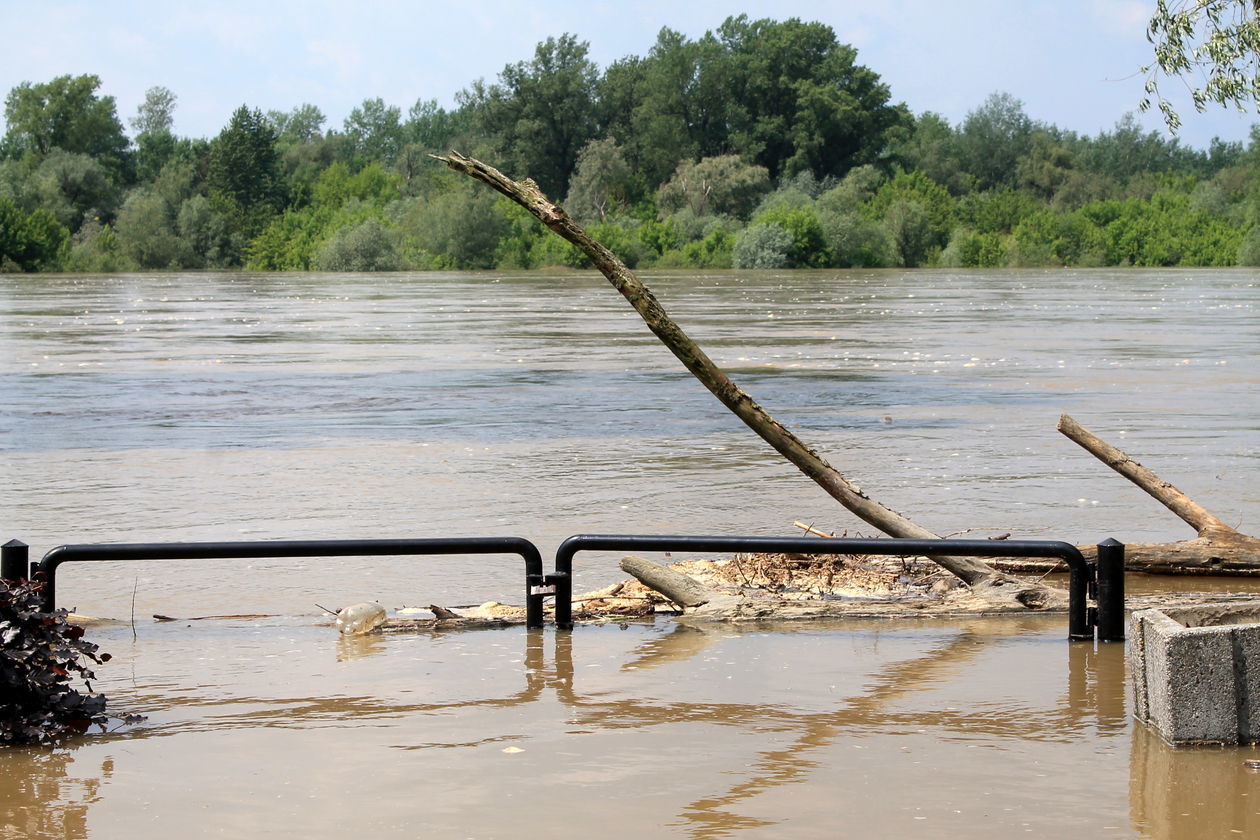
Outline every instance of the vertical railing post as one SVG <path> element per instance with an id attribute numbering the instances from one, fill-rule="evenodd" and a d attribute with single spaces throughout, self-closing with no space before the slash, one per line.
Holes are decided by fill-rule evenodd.
<path id="1" fill-rule="evenodd" d="M 547 576 L 546 580 L 554 586 L 555 609 L 554 622 L 557 629 L 566 630 L 572 630 L 573 625 L 572 614 L 572 579 L 569 573 L 554 573 Z"/>
<path id="2" fill-rule="evenodd" d="M 1088 602 L 1093 586 L 1093 567 L 1082 560 L 1070 565 L 1069 588 L 1069 641 L 1094 641 L 1094 627 Z"/>
<path id="3" fill-rule="evenodd" d="M 544 624 L 544 599 L 549 592 L 544 580 L 544 575 L 540 573 L 526 573 L 526 626 L 531 629 L 542 628 Z"/>
<path id="4" fill-rule="evenodd" d="M 29 547 L 21 541 L 14 539 L 0 546 L 0 578 L 16 582 L 20 580 L 29 578 Z"/>
<path id="5" fill-rule="evenodd" d="M 1125 637 L 1125 591 L 1124 568 L 1125 546 L 1117 540 L 1110 538 L 1097 545 L 1097 632 L 1099 641 L 1123 641 Z"/>

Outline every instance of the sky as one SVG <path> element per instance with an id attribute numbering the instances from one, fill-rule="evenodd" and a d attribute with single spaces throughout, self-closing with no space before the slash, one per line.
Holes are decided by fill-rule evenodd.
<path id="1" fill-rule="evenodd" d="M 893 102 L 903 102 L 916 114 L 934 110 L 957 126 L 993 92 L 1006 92 L 1021 100 L 1029 117 L 1089 136 L 1111 129 L 1126 112 L 1136 112 L 1146 78 L 1139 70 L 1152 59 L 1144 28 L 1156 0 L 890 0 L 733 2 L 508 0 L 463 3 L 390 0 L 264 0 L 191 3 L 180 0 L 116 0 L 110 3 L 0 0 L 0 32 L 7 33 L 0 61 L 0 87 L 5 93 L 24 81 L 42 83 L 60 75 L 96 74 L 102 82 L 99 94 L 113 96 L 125 126 L 150 87 L 161 85 L 176 93 L 175 134 L 213 138 L 239 105 L 287 111 L 306 102 L 318 106 L 335 129 L 362 100 L 378 97 L 406 112 L 418 99 L 434 99 L 449 109 L 457 92 L 479 78 L 493 83 L 505 65 L 531 59 L 538 42 L 569 32 L 589 43 L 589 56 L 602 68 L 627 55 L 646 55 L 664 26 L 696 39 L 732 15 L 783 20 L 794 17 L 829 24 L 840 42 L 856 46 L 858 63 L 873 69 L 889 85 Z M 1217 108 L 1196 114 L 1180 81 L 1165 82 L 1165 94 L 1179 105 L 1184 125 L 1177 136 L 1190 147 L 1205 149 L 1213 137 L 1245 142 L 1258 115 Z M 1137 115 L 1147 130 L 1166 131 L 1158 112 Z"/>

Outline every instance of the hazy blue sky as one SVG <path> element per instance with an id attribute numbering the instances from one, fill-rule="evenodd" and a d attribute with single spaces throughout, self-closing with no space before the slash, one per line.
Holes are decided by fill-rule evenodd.
<path id="1" fill-rule="evenodd" d="M 646 54 L 663 26 L 697 37 L 731 15 L 822 21 L 858 50 L 858 61 L 876 71 L 889 84 L 894 101 L 904 101 L 914 112 L 937 111 L 957 125 L 992 92 L 1005 91 L 1021 99 L 1030 117 L 1089 135 L 1111 128 L 1126 111 L 1135 111 L 1144 86 L 1139 68 L 1151 59 L 1144 26 L 1155 0 L 867 0 L 863 2 L 715 2 L 504 0 L 464 3 L 377 1 L 266 0 L 189 3 L 173 0 L 104 3 L 0 0 L 0 32 L 6 33 L 0 65 L 0 91 L 24 81 L 42 82 L 62 74 L 97 73 L 126 123 L 150 86 L 165 85 L 179 96 L 175 118 L 177 134 L 209 137 L 218 133 L 238 105 L 286 110 L 308 101 L 320 107 L 335 128 L 364 98 L 380 97 L 405 111 L 420 97 L 451 106 L 454 93 L 480 77 L 492 82 L 505 64 L 530 58 L 538 41 L 570 31 L 590 43 L 590 56 L 602 68 L 622 56 Z M 1219 110 L 1197 115 L 1182 96 L 1183 143 L 1204 148 L 1212 137 L 1245 141 L 1256 115 Z M 1149 128 L 1164 130 L 1156 113 L 1140 117 Z"/>

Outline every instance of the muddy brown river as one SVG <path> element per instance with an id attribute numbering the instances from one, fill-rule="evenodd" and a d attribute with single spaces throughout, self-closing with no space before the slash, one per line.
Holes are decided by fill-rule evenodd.
<path id="1" fill-rule="evenodd" d="M 148 721 L 54 749 L 0 751 L 0 837 L 474 837 L 1260 837 L 1260 774 L 1244 766 L 1254 749 L 1173 750 L 1131 720 L 1125 707 L 1123 645 L 1067 644 L 1064 616 L 948 621 L 852 621 L 802 626 L 691 627 L 670 621 L 552 629 L 338 638 L 319 609 L 374 599 L 390 607 L 522 600 L 519 559 L 452 557 L 67 564 L 58 574 L 58 603 L 113 620 L 89 635 L 115 658 L 95 670 L 114 711 L 147 714 Z M 729 416 L 650 335 L 621 298 L 593 273 L 553 274 L 250 275 L 220 274 L 0 278 L 0 540 L 23 539 L 36 558 L 60 543 L 461 536 L 526 536 L 549 558 L 566 535 L 588 533 L 795 535 L 794 520 L 853 535 L 872 535 Z M 668 310 L 754 397 L 874 497 L 938 532 L 1088 542 L 1174 540 L 1192 535 L 1180 521 L 1053 430 L 1067 412 L 1243 530 L 1260 533 L 1260 274 L 1250 271 L 1101 271 L 644 274 Z M 578 592 L 618 580 L 617 555 L 582 555 L 575 573 Z M 223 613 L 268 613 L 255 620 L 190 620 Z M 1203 580 L 1198 588 L 1258 588 Z M 155 624 L 154 612 L 189 619 Z"/>

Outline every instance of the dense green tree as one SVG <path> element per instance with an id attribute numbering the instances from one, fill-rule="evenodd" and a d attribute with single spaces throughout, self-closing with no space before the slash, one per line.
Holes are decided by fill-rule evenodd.
<path id="1" fill-rule="evenodd" d="M 348 166 L 337 161 L 322 172 L 312 190 L 312 202 L 319 206 L 338 208 L 352 199 L 382 206 L 400 197 L 400 176 L 385 171 L 380 163 L 373 163 L 352 175 Z"/>
<path id="2" fill-rule="evenodd" d="M 148 190 L 159 196 L 166 201 L 173 214 L 182 203 L 195 195 L 200 194 L 202 185 L 198 179 L 197 168 L 194 163 L 182 160 L 173 160 L 165 166 L 147 186 Z"/>
<path id="3" fill-rule="evenodd" d="M 952 267 L 979 268 L 998 268 L 1007 266 L 1010 260 L 1006 243 L 1007 237 L 995 232 L 980 232 L 965 228 L 958 228 L 954 232 L 949 245 L 939 259 L 941 264 Z"/>
<path id="4" fill-rule="evenodd" d="M 1013 183 L 1018 161 L 1030 152 L 1035 125 L 1023 110 L 1023 102 L 1006 93 L 995 93 L 990 95 L 980 107 L 969 113 L 962 125 L 958 138 L 960 156 L 967 173 L 974 177 L 978 189 L 984 190 Z"/>
<path id="5" fill-rule="evenodd" d="M 736 230 L 742 227 L 738 220 L 728 217 L 705 215 L 698 215 L 685 206 L 659 220 L 668 228 L 670 241 L 665 247 L 671 249 L 679 248 L 684 243 L 704 237 L 715 224 Z M 642 228 L 645 226 L 641 223 L 639 227 L 640 238 L 644 238 Z M 657 235 L 656 231 L 646 234 L 650 238 Z"/>
<path id="6" fill-rule="evenodd" d="M 163 269 L 184 267 L 189 261 L 189 250 L 186 241 L 180 237 L 170 206 L 161 196 L 142 190 L 133 191 L 119 212 L 114 227 L 122 253 L 141 269 Z"/>
<path id="7" fill-rule="evenodd" d="M 893 263 L 892 243 L 882 221 L 866 210 L 867 206 L 873 199 L 884 180 L 882 174 L 872 165 L 854 168 L 835 186 L 819 196 L 815 204 L 820 226 L 835 267 L 882 267 Z"/>
<path id="8" fill-rule="evenodd" d="M 894 262 L 893 245 L 887 229 L 881 221 L 873 220 L 858 212 L 833 212 L 821 210 L 818 217 L 821 231 L 832 259 L 832 266 L 842 268 L 874 268 L 888 266 Z"/>
<path id="9" fill-rule="evenodd" d="M 1126 113 L 1116 124 L 1111 132 L 1100 132 L 1098 136 L 1084 144 L 1080 156 L 1082 166 L 1092 172 L 1108 176 L 1124 182 L 1139 174 L 1166 172 L 1179 169 L 1198 168 L 1206 163 L 1202 156 L 1182 146 L 1176 139 L 1168 140 L 1157 132 L 1143 130 L 1132 113 Z"/>
<path id="10" fill-rule="evenodd" d="M 1077 165 L 1077 159 L 1070 142 L 1065 142 L 1045 131 L 1036 131 L 1032 138 L 1031 146 L 1027 154 L 1017 161 L 1014 182 L 1019 188 L 1029 190 L 1045 201 L 1051 201 L 1070 179 Z"/>
<path id="11" fill-rule="evenodd" d="M 962 149 L 958 134 L 944 117 L 933 112 L 927 112 L 914 119 L 913 128 L 899 132 L 894 132 L 890 158 L 905 171 L 922 171 L 930 178 L 948 189 L 953 195 L 958 196 L 974 189 L 975 179 L 966 171 L 962 158 Z"/>
<path id="12" fill-rule="evenodd" d="M 134 157 L 137 179 L 142 183 L 152 181 L 166 164 L 174 158 L 179 151 L 180 141 L 169 132 L 142 133 L 136 137 Z"/>
<path id="13" fill-rule="evenodd" d="M 820 211 L 837 212 L 854 212 L 873 199 L 878 189 L 885 179 L 882 173 L 873 165 L 867 165 L 851 170 L 835 185 L 818 196 L 817 203 Z"/>
<path id="14" fill-rule="evenodd" d="M 626 151 L 627 159 L 649 184 L 658 184 L 670 177 L 681 160 L 694 160 L 706 153 L 717 154 L 729 151 L 721 85 L 722 48 L 711 36 L 693 42 L 678 32 L 663 27 L 647 57 L 628 57 L 609 66 L 600 84 L 601 121 L 607 133 L 617 138 Z"/>
<path id="15" fill-rule="evenodd" d="M 1101 232 L 1080 213 L 1062 213 L 1044 209 L 1024 218 L 1013 232 L 1013 260 L 1018 265 L 1032 266 L 1063 265 L 1096 266 L 1106 264 Z"/>
<path id="16" fill-rule="evenodd" d="M 884 210 L 883 222 L 888 233 L 897 264 L 909 268 L 925 265 L 939 241 L 940 237 L 933 227 L 929 212 L 921 202 L 905 197 L 897 197 Z"/>
<path id="17" fill-rule="evenodd" d="M 1193 266 L 1219 266 L 1235 264 L 1243 239 L 1241 230 L 1223 219 L 1190 209 L 1190 195 L 1180 191 L 1167 189 L 1158 192 L 1148 201 L 1132 198 L 1122 201 L 1106 201 L 1088 205 L 1080 211 L 1081 215 L 1099 228 L 1107 265 L 1158 266 L 1186 265 Z"/>
<path id="18" fill-rule="evenodd" d="M 812 202 L 797 206 L 781 203 L 773 206 L 757 215 L 752 222 L 754 226 L 777 228 L 786 231 L 792 242 L 786 253 L 787 259 L 786 268 L 820 268 L 830 266 L 834 258 L 827 245 L 826 238 Z"/>
<path id="19" fill-rule="evenodd" d="M 1037 212 L 1044 205 L 1028 193 L 1006 188 L 966 195 L 957 202 L 955 213 L 956 220 L 964 226 L 982 234 L 1008 234 L 1027 216 Z"/>
<path id="20" fill-rule="evenodd" d="M 259 110 L 242 105 L 233 115 L 229 123 L 211 144 L 207 177 L 209 196 L 221 213 L 233 221 L 235 229 L 247 237 L 255 234 L 283 207 L 285 188 L 281 174 L 275 133 Z"/>
<path id="21" fill-rule="evenodd" d="M 167 163 L 179 156 L 190 157 L 191 147 L 189 143 L 178 140 L 173 133 L 174 122 L 173 117 L 177 97 L 173 92 L 163 86 L 155 86 L 146 91 L 145 100 L 138 106 L 136 116 L 129 121 L 135 133 L 135 167 L 138 180 L 142 183 L 152 181 Z"/>
<path id="22" fill-rule="evenodd" d="M 243 250 L 241 243 L 234 240 L 231 228 L 226 219 L 214 209 L 210 201 L 202 195 L 196 194 L 187 198 L 180 204 L 176 221 L 178 233 L 186 245 L 185 268 L 226 268 Z"/>
<path id="23" fill-rule="evenodd" d="M 423 264 L 428 259 L 437 261 L 430 267 L 463 268 L 493 268 L 501 241 L 509 232 L 509 221 L 496 200 L 495 194 L 470 181 L 427 200 L 413 201 L 399 221 L 406 247 L 417 256 L 412 261 Z M 530 228 L 531 235 L 537 235 L 536 224 Z"/>
<path id="24" fill-rule="evenodd" d="M 129 177 L 128 141 L 117 116 L 114 97 L 96 95 L 101 83 L 96 75 L 69 76 L 64 75 L 42 84 L 24 82 L 11 90 L 5 101 L 5 118 L 8 126 L 4 144 L 11 154 L 32 153 L 42 158 L 58 148 L 67 152 L 86 155 L 97 160 L 109 170 L 115 181 L 122 182 Z"/>
<path id="25" fill-rule="evenodd" d="M 909 173 L 899 173 L 892 179 L 882 184 L 870 202 L 863 208 L 869 217 L 883 220 L 897 244 L 902 264 L 908 267 L 920 265 L 933 249 L 945 246 L 956 223 L 955 209 L 958 203 L 945 188 L 933 181 L 920 171 Z"/>
<path id="26" fill-rule="evenodd" d="M 246 268 L 261 271 L 301 271 L 315 268 L 318 251 L 332 230 L 337 211 L 331 207 L 311 207 L 298 210 L 290 209 L 272 219 L 260 233 L 249 241 L 245 254 Z"/>
<path id="27" fill-rule="evenodd" d="M 1240 242 L 1237 258 L 1238 265 L 1255 267 L 1260 265 L 1260 226 L 1251 226 L 1243 236 Z"/>
<path id="28" fill-rule="evenodd" d="M 296 144 L 310 144 L 322 138 L 326 117 L 318 107 L 307 102 L 287 112 L 276 110 L 267 111 L 266 119 L 281 146 L 287 147 Z"/>
<path id="29" fill-rule="evenodd" d="M 399 270 L 404 265 L 399 251 L 398 234 L 376 218 L 369 218 L 355 225 L 340 228 L 332 235 L 318 252 L 316 263 L 320 270 L 330 271 L 370 272 Z"/>
<path id="30" fill-rule="evenodd" d="M 111 221 L 120 201 L 120 190 L 112 180 L 108 171 L 98 160 L 87 155 L 72 153 L 56 148 L 42 160 L 32 177 L 40 205 L 53 213 L 60 224 L 73 233 L 89 218 L 105 222 Z"/>
<path id="31" fill-rule="evenodd" d="M 502 155 L 507 168 L 521 177 L 530 177 L 550 196 L 564 196 L 580 150 L 596 135 L 595 110 L 596 65 L 587 57 L 589 45 L 569 33 L 557 38 L 549 38 L 537 46 L 533 61 L 505 65 L 497 83 L 488 87 L 479 82 L 461 94 L 461 103 L 469 109 L 475 127 L 493 139 Z"/>
<path id="32" fill-rule="evenodd" d="M 882 160 L 891 130 L 910 125 L 910 116 L 904 106 L 889 104 L 889 90 L 872 70 L 855 63 L 856 49 L 838 42 L 830 26 L 793 19 L 780 23 L 768 20 L 750 21 L 745 15 L 727 19 L 715 33 L 724 50 L 724 59 L 717 71 L 723 75 L 730 147 L 767 168 L 773 176 L 810 169 L 816 176 L 841 175 L 852 167 Z"/>
<path id="33" fill-rule="evenodd" d="M 702 237 L 686 243 L 680 248 L 662 255 L 656 264 L 661 267 L 680 267 L 710 269 L 720 269 L 731 268 L 733 264 L 733 250 L 738 234 L 719 223 Z"/>
<path id="34" fill-rule="evenodd" d="M 415 144 L 426 151 L 437 152 L 449 150 L 452 140 L 470 130 L 470 115 L 467 111 L 460 109 L 449 111 L 439 106 L 435 99 L 419 99 L 409 108 L 407 120 L 402 127 L 402 137 L 405 144 Z"/>
<path id="35" fill-rule="evenodd" d="M 63 260 L 59 260 L 58 269 L 71 272 L 114 273 L 135 268 L 121 254 L 116 236 L 111 225 L 92 220 L 85 223 L 72 238 L 69 252 Z"/>

